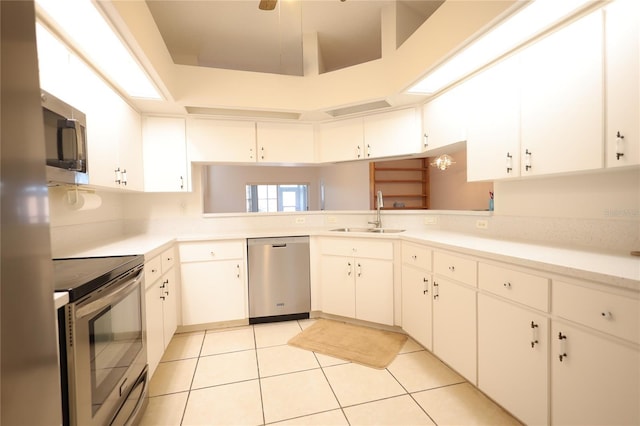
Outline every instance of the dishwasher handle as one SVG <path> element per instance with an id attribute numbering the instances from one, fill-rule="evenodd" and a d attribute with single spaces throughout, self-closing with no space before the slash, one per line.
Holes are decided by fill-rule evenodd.
<path id="1" fill-rule="evenodd" d="M 272 244 L 271 247 L 274 248 L 286 248 L 287 246 L 287 244 L 285 243 L 281 243 L 277 244 Z"/>

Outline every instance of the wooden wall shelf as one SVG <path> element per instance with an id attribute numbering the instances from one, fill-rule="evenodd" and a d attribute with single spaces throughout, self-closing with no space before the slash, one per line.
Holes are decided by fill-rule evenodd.
<path id="1" fill-rule="evenodd" d="M 429 163 L 427 158 L 412 159 L 372 162 L 370 164 L 370 206 L 372 210 L 376 208 L 375 200 L 377 191 L 382 190 L 384 198 L 384 210 L 428 209 L 430 196 L 429 189 Z"/>

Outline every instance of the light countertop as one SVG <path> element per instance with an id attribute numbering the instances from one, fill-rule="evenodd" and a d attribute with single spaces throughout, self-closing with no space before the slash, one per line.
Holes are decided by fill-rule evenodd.
<path id="1" fill-rule="evenodd" d="M 145 234 L 107 241 L 100 245 L 70 253 L 65 253 L 65 257 L 75 257 L 141 254 L 148 258 L 155 256 L 175 242 L 187 242 L 303 235 L 345 238 L 370 238 L 391 240 L 408 241 L 427 244 L 435 248 L 454 251 L 488 260 L 507 262 L 519 266 L 526 267 L 579 279 L 591 280 L 610 285 L 640 291 L 640 257 L 622 254 L 604 253 L 582 249 L 557 247 L 534 243 L 495 239 L 455 232 L 438 230 L 408 230 L 401 233 L 379 234 L 364 232 L 337 232 L 324 228 L 303 229 L 297 228 L 260 231 L 235 232 L 222 234 L 208 234 L 169 236 L 149 235 Z"/>

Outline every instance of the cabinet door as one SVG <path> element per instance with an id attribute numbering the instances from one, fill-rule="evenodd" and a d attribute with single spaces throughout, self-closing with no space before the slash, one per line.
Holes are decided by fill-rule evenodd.
<path id="1" fill-rule="evenodd" d="M 364 152 L 365 158 L 376 158 L 411 154 L 420 152 L 420 131 L 415 109 L 411 108 L 379 114 L 364 117 Z"/>
<path id="2" fill-rule="evenodd" d="M 548 320 L 543 316 L 480 293 L 478 297 L 478 385 L 480 389 L 526 424 L 548 424 L 548 343 L 549 333 Z"/>
<path id="3" fill-rule="evenodd" d="M 149 366 L 149 374 L 152 376 L 164 352 L 165 347 L 164 343 L 163 318 L 163 311 L 162 290 L 160 287 L 161 280 L 157 280 L 146 289 L 145 296 L 146 322 L 146 339 L 147 359 Z"/>
<path id="4" fill-rule="evenodd" d="M 520 91 L 518 57 L 516 56 L 499 63 L 470 80 L 468 84 L 469 99 L 471 103 L 469 107 L 468 137 L 467 142 L 467 181 L 476 181 L 501 179 L 520 175 Z"/>
<path id="5" fill-rule="evenodd" d="M 314 163 L 314 132 L 312 124 L 259 123 L 257 125 L 257 161 L 271 163 Z"/>
<path id="6" fill-rule="evenodd" d="M 185 122 L 184 118 L 158 117 L 144 117 L 143 122 L 144 182 L 145 192 L 179 192 L 188 190 L 188 172 L 186 155 Z"/>
<path id="7" fill-rule="evenodd" d="M 177 328 L 177 294 L 175 270 L 171 268 L 162 278 L 163 315 L 163 325 L 164 347 L 165 349 L 170 342 Z"/>
<path id="8" fill-rule="evenodd" d="M 607 167 L 616 167 L 640 164 L 640 96 L 640 4 L 635 0 L 618 0 L 606 6 L 605 13 L 606 18 L 605 51 L 607 103 L 606 108 L 606 161 Z M 619 143 L 624 156 L 616 156 L 616 150 Z M 625 137 L 618 142 L 617 136 L 618 132 Z"/>
<path id="9" fill-rule="evenodd" d="M 187 121 L 188 152 L 190 161 L 197 162 L 256 162 L 256 123 L 252 121 L 215 120 L 203 118 L 195 118 Z"/>
<path id="10" fill-rule="evenodd" d="M 423 137 L 426 138 L 424 145 L 425 150 L 431 150 L 462 141 L 467 140 L 466 126 L 467 128 L 467 99 L 465 94 L 466 86 L 463 84 L 448 91 L 424 105 L 423 108 Z"/>
<path id="11" fill-rule="evenodd" d="M 118 159 L 116 169 L 121 169 L 121 182 L 119 187 L 125 189 L 140 191 L 144 191 L 143 149 L 142 144 L 142 120 L 140 115 L 127 104 L 119 98 L 117 106 L 110 110 L 112 126 L 114 122 L 118 123 L 115 136 L 118 143 Z"/>
<path id="12" fill-rule="evenodd" d="M 181 264 L 182 274 L 181 299 L 182 303 L 182 325 L 204 324 L 214 322 L 237 320 L 246 318 L 247 293 L 245 287 L 240 260 L 187 263 Z"/>
<path id="13" fill-rule="evenodd" d="M 394 325 L 393 292 L 393 263 L 390 261 L 355 258 L 355 273 L 356 277 L 355 288 L 355 302 L 356 300 L 355 317 L 358 319 L 383 324 L 390 325 Z"/>
<path id="14" fill-rule="evenodd" d="M 363 152 L 362 148 L 364 143 L 364 127 L 362 118 L 342 120 L 320 125 L 319 132 L 319 148 L 320 162 L 334 162 L 359 159 L 362 158 Z"/>
<path id="15" fill-rule="evenodd" d="M 432 308 L 431 285 L 431 276 L 426 271 L 408 266 L 402 266 L 402 328 L 415 340 L 427 349 L 432 349 Z"/>
<path id="16" fill-rule="evenodd" d="M 473 384 L 477 384 L 476 372 L 476 291 L 438 277 L 434 277 L 433 300 L 433 349 L 435 354 Z"/>
<path id="17" fill-rule="evenodd" d="M 597 11 L 539 41 L 521 53 L 522 71 L 521 162 L 521 172 L 522 176 L 595 169 L 603 167 L 603 27 L 601 11 Z"/>
<path id="18" fill-rule="evenodd" d="M 355 307 L 355 262 L 353 258 L 336 256 L 328 256 L 322 255 L 320 261 L 322 305 L 322 312 L 352 318 L 356 318 Z"/>
<path id="19" fill-rule="evenodd" d="M 627 346 L 590 333 L 565 323 L 554 321 L 552 333 L 551 372 L 551 423 L 561 425 L 582 425 L 589 424 L 612 425 L 640 425 L 640 353 L 636 347 Z"/>

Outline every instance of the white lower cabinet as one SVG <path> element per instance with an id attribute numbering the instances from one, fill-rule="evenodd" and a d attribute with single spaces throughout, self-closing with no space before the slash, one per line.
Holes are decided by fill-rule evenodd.
<path id="1" fill-rule="evenodd" d="M 435 276 L 433 284 L 433 352 L 442 360 L 473 384 L 477 383 L 476 355 L 477 351 L 476 318 L 476 293 L 475 289 Z"/>
<path id="2" fill-rule="evenodd" d="M 548 359 L 549 321 L 547 317 L 535 312 L 484 294 L 478 294 L 478 387 L 489 396 L 526 424 L 535 425 L 548 423 Z"/>
<path id="3" fill-rule="evenodd" d="M 563 321 L 553 321 L 552 332 L 551 377 L 551 423 L 557 425 L 583 425 L 588 424 L 611 425 L 640 425 L 640 352 L 636 346 L 625 344 L 588 331 Z"/>
<path id="4" fill-rule="evenodd" d="M 410 266 L 402 264 L 402 328 L 415 340 L 427 349 L 432 349 L 432 322 L 431 275 L 429 272 Z"/>
<path id="5" fill-rule="evenodd" d="M 407 242 L 402 242 L 402 328 L 415 340 L 427 349 L 432 349 L 432 276 L 431 271 L 432 259 L 432 251 L 423 246 Z"/>
<path id="6" fill-rule="evenodd" d="M 180 248 L 182 283 L 181 289 L 182 311 L 182 324 L 185 326 L 246 319 L 248 311 L 248 301 L 246 277 L 246 272 L 245 240 L 181 243 Z"/>
<path id="7" fill-rule="evenodd" d="M 393 276 L 393 242 L 338 239 L 323 239 L 321 243 L 321 283 L 322 311 L 326 313 L 348 317 L 382 324 L 393 325 L 394 321 L 394 314 L 393 297 L 394 293 Z"/>
<path id="8" fill-rule="evenodd" d="M 171 248 L 145 263 L 145 295 L 146 317 L 146 334 L 147 356 L 150 377 L 152 376 L 165 350 L 172 338 L 177 328 L 177 298 L 178 294 L 174 264 L 174 248 Z"/>

